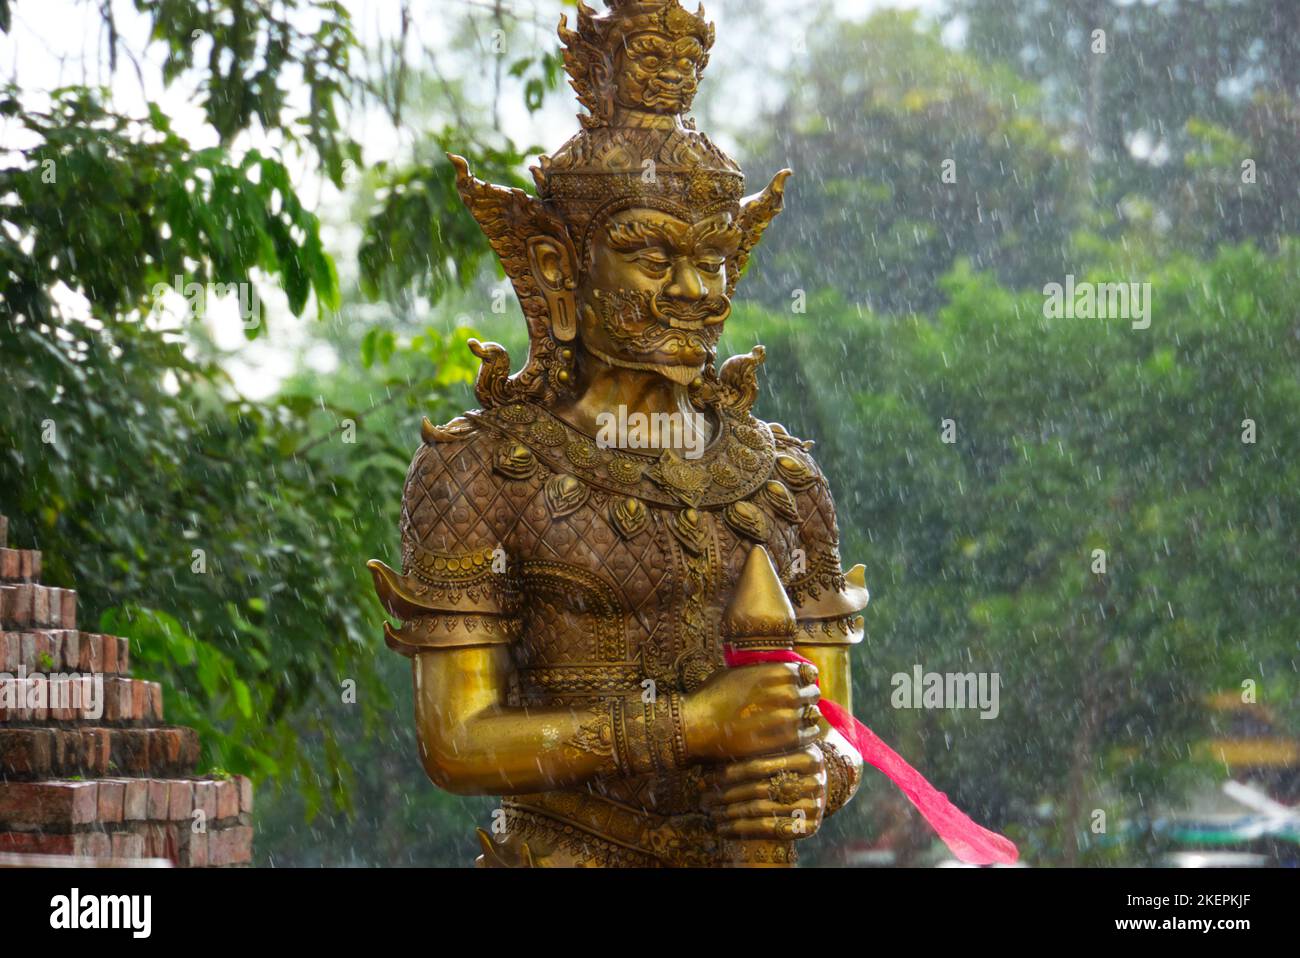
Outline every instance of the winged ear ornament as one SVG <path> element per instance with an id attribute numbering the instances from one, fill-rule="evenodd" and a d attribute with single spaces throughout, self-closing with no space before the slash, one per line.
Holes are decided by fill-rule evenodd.
<path id="1" fill-rule="evenodd" d="M 793 173 L 791 169 L 783 169 L 776 174 L 764 190 L 742 200 L 740 212 L 736 224 L 741 231 L 742 237 L 735 253 L 727 262 L 727 295 L 732 297 L 740 277 L 753 249 L 758 243 L 767 227 L 784 206 L 784 191 L 786 182 Z"/>
<path id="2" fill-rule="evenodd" d="M 519 189 L 496 186 L 473 176 L 465 158 L 452 154 L 447 155 L 456 172 L 458 191 L 468 210 L 479 225 L 510 279 L 526 319 L 530 343 L 529 359 L 523 370 L 510 378 L 510 358 L 503 348 L 493 343 L 473 350 L 484 361 L 476 388 L 480 400 L 490 405 L 527 398 L 544 398 L 554 384 L 547 381 L 548 361 L 556 350 L 549 300 L 534 275 L 529 260 L 529 242 L 540 236 L 549 237 L 571 252 L 572 244 L 563 222 L 547 210 L 543 201 Z"/>

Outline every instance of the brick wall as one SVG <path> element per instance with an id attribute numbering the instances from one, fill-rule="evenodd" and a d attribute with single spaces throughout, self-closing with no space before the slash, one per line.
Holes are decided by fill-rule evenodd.
<path id="1" fill-rule="evenodd" d="M 8 547 L 7 520 L 0 515 L 0 854 L 77 856 L 76 862 L 121 864 L 142 859 L 163 859 L 182 867 L 247 865 L 252 855 L 252 784 L 245 778 L 214 779 L 194 777 L 200 749 L 196 732 L 164 723 L 161 685 L 131 677 L 129 642 L 124 638 L 77 630 L 75 590 L 46 587 L 40 583 L 41 553 Z M 87 683 L 102 679 L 102 699 L 89 698 Z"/>

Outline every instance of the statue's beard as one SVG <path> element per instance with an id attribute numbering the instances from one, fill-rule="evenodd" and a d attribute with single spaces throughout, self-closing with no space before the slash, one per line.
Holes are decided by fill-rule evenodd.
<path id="1" fill-rule="evenodd" d="M 723 323 L 730 313 L 730 301 L 723 293 L 692 302 L 660 299 L 656 293 L 642 290 L 594 290 L 592 301 L 583 308 L 592 312 L 611 343 L 621 355 L 613 356 L 596 349 L 590 350 L 604 361 L 627 368 L 653 370 L 682 385 L 689 384 L 715 354 Z M 703 356 L 699 361 L 665 362 L 662 358 L 688 355 Z"/>

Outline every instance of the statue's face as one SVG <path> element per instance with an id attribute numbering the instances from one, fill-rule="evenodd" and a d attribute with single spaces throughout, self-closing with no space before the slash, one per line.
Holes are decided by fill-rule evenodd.
<path id="1" fill-rule="evenodd" d="M 731 305 L 725 293 L 727 260 L 735 253 L 741 235 L 726 212 L 691 223 L 664 212 L 648 209 L 634 209 L 615 214 L 594 230 L 586 273 L 578 291 L 579 334 L 582 345 L 606 359 L 633 368 L 651 369 L 679 383 L 688 384 L 702 371 L 714 352 Z"/>
<path id="2" fill-rule="evenodd" d="M 618 53 L 619 61 L 615 70 L 615 102 L 621 106 L 675 115 L 687 112 L 698 88 L 700 65 L 706 51 L 698 40 L 690 37 L 674 40 L 658 34 L 643 33 L 630 37 Z"/>

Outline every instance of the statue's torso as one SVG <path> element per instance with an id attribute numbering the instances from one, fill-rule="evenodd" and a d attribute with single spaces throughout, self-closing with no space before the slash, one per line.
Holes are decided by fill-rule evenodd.
<path id="1" fill-rule="evenodd" d="M 605 449 L 538 406 L 518 404 L 475 413 L 442 430 L 416 454 L 402 510 L 406 573 L 445 580 L 448 562 L 478 552 L 477 562 L 508 562 L 519 634 L 510 646 L 515 669 L 509 704 L 587 709 L 613 696 L 689 693 L 724 666 L 718 623 L 750 547 L 766 546 L 793 601 L 842 586 L 833 510 L 825 482 L 801 442 L 745 413 L 721 415 L 714 439 L 695 461 L 639 450 Z M 700 772 L 663 769 L 657 774 L 602 779 L 580 789 L 514 797 L 504 804 L 513 835 L 566 864 L 711 864 L 723 853 L 700 810 Z M 595 739 L 556 747 L 608 749 L 612 743 Z"/>

